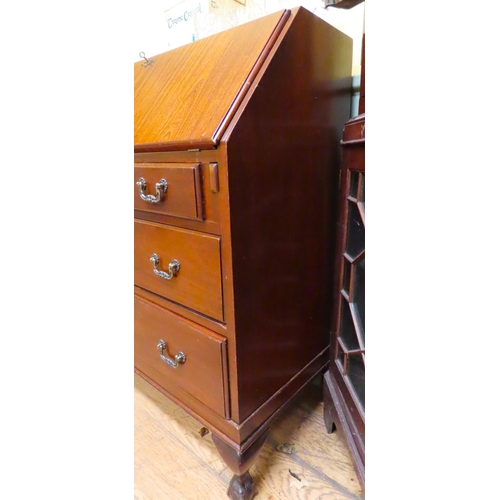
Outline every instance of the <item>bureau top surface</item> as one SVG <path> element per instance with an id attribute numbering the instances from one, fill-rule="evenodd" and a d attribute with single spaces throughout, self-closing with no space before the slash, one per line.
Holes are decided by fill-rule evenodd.
<path id="1" fill-rule="evenodd" d="M 145 66 L 139 61 L 134 66 L 134 139 L 136 151 L 161 150 L 211 149 L 217 145 L 239 102 L 253 80 L 259 66 L 291 11 L 280 11 L 275 13 L 159 55 L 153 56 L 154 62 Z"/>

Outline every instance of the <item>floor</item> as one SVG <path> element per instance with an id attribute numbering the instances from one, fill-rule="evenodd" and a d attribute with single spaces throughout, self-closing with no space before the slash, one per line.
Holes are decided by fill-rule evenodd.
<path id="1" fill-rule="evenodd" d="M 135 500 L 227 500 L 226 492 L 232 473 L 220 458 L 212 442 L 210 434 L 202 435 L 202 426 L 192 417 L 136 375 L 135 386 Z M 254 500 L 282 499 L 287 500 L 355 500 L 364 499 L 346 447 L 336 433 L 327 435 L 323 420 L 323 407 L 320 384 L 318 379 L 298 396 L 286 412 L 272 425 L 270 435 L 251 471 L 258 493 Z"/>

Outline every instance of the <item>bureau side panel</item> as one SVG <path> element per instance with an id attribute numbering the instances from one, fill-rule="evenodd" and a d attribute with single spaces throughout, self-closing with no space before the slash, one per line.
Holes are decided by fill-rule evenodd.
<path id="1" fill-rule="evenodd" d="M 349 119 L 352 54 L 352 40 L 301 7 L 284 34 L 258 82 L 251 91 L 225 140 L 227 140 L 236 342 L 238 399 L 238 422 L 242 422 L 278 391 L 329 344 L 333 242 L 340 155 L 339 144 L 344 123 Z"/>

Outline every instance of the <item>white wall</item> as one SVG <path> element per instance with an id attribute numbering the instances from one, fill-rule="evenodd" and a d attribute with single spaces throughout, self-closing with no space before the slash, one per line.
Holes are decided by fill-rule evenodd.
<path id="1" fill-rule="evenodd" d="M 232 0 L 133 0 L 134 16 L 134 27 L 131 58 L 135 61 L 141 60 L 138 54 L 143 51 L 148 57 L 164 52 L 173 48 L 210 35 L 284 8 L 291 8 L 301 5 L 317 15 L 349 36 L 353 39 L 353 63 L 352 72 L 353 76 L 360 74 L 361 50 L 361 43 L 364 24 L 364 2 L 354 8 L 345 10 L 331 7 L 325 10 L 323 0 L 304 0 L 299 3 L 295 0 L 246 0 L 246 6 Z M 171 20 L 183 17 L 178 23 L 173 24 Z"/>

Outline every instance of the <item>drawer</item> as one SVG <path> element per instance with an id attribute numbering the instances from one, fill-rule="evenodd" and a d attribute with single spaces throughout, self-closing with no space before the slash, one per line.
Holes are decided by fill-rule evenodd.
<path id="1" fill-rule="evenodd" d="M 201 181 L 201 168 L 199 163 L 154 163 L 150 164 L 146 163 L 134 167 L 134 176 L 136 184 L 134 205 L 135 209 L 160 214 L 190 219 L 203 220 L 203 211 Z"/>
<path id="2" fill-rule="evenodd" d="M 134 363 L 137 368 L 166 390 L 174 384 L 222 416 L 226 416 L 227 375 L 226 362 L 227 358 L 226 339 L 135 295 L 134 306 Z M 159 341 L 164 341 L 165 346 L 162 352 L 158 347 Z M 162 353 L 165 358 L 172 360 L 173 367 L 161 358 Z M 175 361 L 175 355 L 181 362 L 183 360 L 179 353 L 183 353 L 186 359 L 181 363 Z"/>
<path id="3" fill-rule="evenodd" d="M 150 222 L 136 220 L 134 233 L 135 245 L 134 257 L 135 269 L 135 284 L 161 296 L 178 303 L 212 318 L 223 321 L 223 312 L 221 270 L 220 237 Z M 154 253 L 157 257 L 156 274 L 152 259 Z M 179 263 L 179 270 L 175 272 L 174 260 Z"/>

